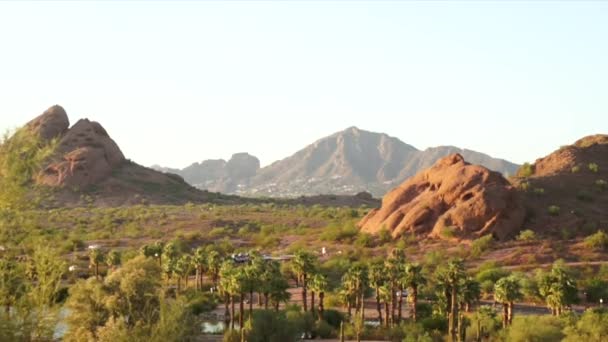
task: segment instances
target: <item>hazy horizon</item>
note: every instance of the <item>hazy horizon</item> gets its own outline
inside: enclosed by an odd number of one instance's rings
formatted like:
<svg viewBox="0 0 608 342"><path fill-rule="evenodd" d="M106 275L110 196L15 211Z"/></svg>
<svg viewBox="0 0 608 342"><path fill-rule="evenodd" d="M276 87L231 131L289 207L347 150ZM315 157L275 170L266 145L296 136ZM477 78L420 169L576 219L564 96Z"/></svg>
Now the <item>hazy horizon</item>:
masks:
<svg viewBox="0 0 608 342"><path fill-rule="evenodd" d="M607 78L608 3L591 2L263 2L0 2L0 104L0 130L21 126L53 104L64 106L72 123L83 117L100 122L129 158L141 164L180 168L207 159L228 159L233 153L247 152L259 158L264 166L286 157L318 139L353 126L364 130L385 133L421 150L440 145L454 145L518 163L535 160L586 135L608 132Z"/></svg>

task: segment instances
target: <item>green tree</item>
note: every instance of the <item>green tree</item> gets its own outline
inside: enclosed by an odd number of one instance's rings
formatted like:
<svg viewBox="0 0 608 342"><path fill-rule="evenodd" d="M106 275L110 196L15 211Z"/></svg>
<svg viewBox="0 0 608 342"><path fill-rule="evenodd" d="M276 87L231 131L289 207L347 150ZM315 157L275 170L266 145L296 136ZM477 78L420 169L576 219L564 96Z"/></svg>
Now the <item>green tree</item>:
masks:
<svg viewBox="0 0 608 342"><path fill-rule="evenodd" d="M203 279L206 268L208 263L207 258L207 254L205 248L199 246L194 253L193 261L195 265L196 271L196 289L202 290L203 286Z"/></svg>
<svg viewBox="0 0 608 342"><path fill-rule="evenodd" d="M99 248L94 248L89 251L89 265L94 268L95 274L95 278L99 279L99 264L103 263L105 259L105 255L101 249Z"/></svg>
<svg viewBox="0 0 608 342"><path fill-rule="evenodd" d="M417 307L419 287L426 283L426 279L422 271L422 266L416 263L407 263L405 267L404 274L403 283L410 291L411 311L412 318L415 323L417 320Z"/></svg>
<svg viewBox="0 0 608 342"><path fill-rule="evenodd" d="M494 295L496 301L502 303L503 307L503 320L502 318L503 329L512 324L513 312L513 305L514 301L521 299L522 295L521 291L521 287L518 279L513 276L507 276L509 277L504 277L498 280L495 285Z"/></svg>
<svg viewBox="0 0 608 342"><path fill-rule="evenodd" d="M316 264L317 262L316 257L312 254L303 250L298 250L295 255L291 262L293 272L297 275L300 282L302 286L302 290L303 308L306 313L307 310L307 297L308 275L313 272L316 268Z"/></svg>
<svg viewBox="0 0 608 342"><path fill-rule="evenodd" d="M328 289L328 284L327 279L323 274L317 273L311 278L311 293L318 293L319 298L318 311L318 320L322 320L323 316L324 308L324 301L325 293ZM314 304L311 301L311 309Z"/></svg>
<svg viewBox="0 0 608 342"><path fill-rule="evenodd" d="M542 273L540 274L538 284L540 294L545 300L547 304L551 309L553 314L558 316L562 313L563 308L575 303L578 298L578 294L575 280L564 266L559 262L555 262L550 272Z"/></svg>
<svg viewBox="0 0 608 342"><path fill-rule="evenodd" d="M115 270L121 263L121 254L118 250L113 250L108 253L108 254L106 258L106 262L109 268L113 270Z"/></svg>
<svg viewBox="0 0 608 342"><path fill-rule="evenodd" d="M403 274L406 261L404 249L399 248L394 248L391 252L384 265L388 275L388 281L391 288L391 322L397 325L401 318L402 296L404 285L399 281L403 278ZM398 318L395 317L395 311L398 306ZM397 290L400 294L397 302Z"/></svg>
<svg viewBox="0 0 608 342"><path fill-rule="evenodd" d="M386 284L387 280L386 272L384 268L384 264L381 262L375 262L370 265L369 271L369 275L370 285L375 291L376 308L378 313L379 322L383 323L382 314L382 310L380 300L380 287Z"/></svg>
<svg viewBox="0 0 608 342"><path fill-rule="evenodd" d="M606 341L608 338L608 311L600 309L588 309L574 325L566 327L564 330L566 337L563 341L568 342L576 342L580 341L599 342Z"/></svg>
<svg viewBox="0 0 608 342"><path fill-rule="evenodd" d="M449 307L448 326L449 331L452 341L456 340L457 336L457 321L459 305L458 304L458 295L463 283L464 279L466 279L466 275L463 260L458 258L449 260L444 274L445 286L449 291L450 294L448 302Z"/></svg>

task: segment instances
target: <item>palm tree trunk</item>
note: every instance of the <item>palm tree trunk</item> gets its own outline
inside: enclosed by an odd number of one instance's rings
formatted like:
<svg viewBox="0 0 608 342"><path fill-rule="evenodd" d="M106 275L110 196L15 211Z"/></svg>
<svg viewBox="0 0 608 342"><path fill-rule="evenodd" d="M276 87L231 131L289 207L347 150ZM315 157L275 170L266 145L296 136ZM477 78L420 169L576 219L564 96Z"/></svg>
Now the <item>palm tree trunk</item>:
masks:
<svg viewBox="0 0 608 342"><path fill-rule="evenodd" d="M187 289L188 287L189 276L187 273L184 278L185 282L184 289Z"/></svg>
<svg viewBox="0 0 608 342"><path fill-rule="evenodd" d="M400 293L399 292L398 307L398 322L401 322L402 318L402 311L403 293L403 286L401 285L399 285L399 289Z"/></svg>
<svg viewBox="0 0 608 342"><path fill-rule="evenodd" d="M203 289L203 284L204 274L202 266L199 273L199 278L200 288L201 292Z"/></svg>
<svg viewBox="0 0 608 342"><path fill-rule="evenodd" d="M411 296L412 300L412 305L411 312L413 321L416 322L417 320L417 303L418 291L417 286L413 286L415 287L412 287L412 292Z"/></svg>
<svg viewBox="0 0 608 342"><path fill-rule="evenodd" d="M99 279L99 263L96 262L95 265L95 274L97 279Z"/></svg>
<svg viewBox="0 0 608 342"><path fill-rule="evenodd" d="M225 306L225 310L224 315L225 315L224 319L225 325L225 330L227 330L229 326L231 320L230 317L230 312L229 308L230 302L229 295L227 294L226 293L224 302Z"/></svg>
<svg viewBox="0 0 608 342"><path fill-rule="evenodd" d="M269 299L269 295L268 293L264 293L264 306L265 310L268 310Z"/></svg>
<svg viewBox="0 0 608 342"><path fill-rule="evenodd" d="M179 293L181 289L181 277L179 276L177 276L177 292Z"/></svg>
<svg viewBox="0 0 608 342"><path fill-rule="evenodd" d="M302 290L303 308L304 312L307 312L307 276L305 272L302 277Z"/></svg>
<svg viewBox="0 0 608 342"><path fill-rule="evenodd" d="M250 290L249 307L249 319L251 319L252 315L253 299L253 290Z"/></svg>
<svg viewBox="0 0 608 342"><path fill-rule="evenodd" d="M502 320L503 328L507 328L508 324L508 303L503 303L503 318Z"/></svg>
<svg viewBox="0 0 608 342"><path fill-rule="evenodd" d="M258 307L262 307L262 293L259 292L257 293Z"/></svg>
<svg viewBox="0 0 608 342"><path fill-rule="evenodd" d="M199 282L199 269L197 266L195 276L195 290L199 290L200 289Z"/></svg>
<svg viewBox="0 0 608 342"><path fill-rule="evenodd" d="M278 312L279 310L279 301L275 301L274 304L275 311Z"/></svg>
<svg viewBox="0 0 608 342"><path fill-rule="evenodd" d="M513 314L513 301L512 301L508 303L508 324L510 325L512 324Z"/></svg>
<svg viewBox="0 0 608 342"><path fill-rule="evenodd" d="M349 319L352 315L352 307L351 298L348 298L347 301L347 311Z"/></svg>
<svg viewBox="0 0 608 342"><path fill-rule="evenodd" d="M380 302L380 298L379 287L376 287L376 306L378 314L380 325L382 324L383 320L382 315L382 311Z"/></svg>
<svg viewBox="0 0 608 342"><path fill-rule="evenodd" d="M396 290L395 281L392 281L391 284L391 321L393 325L396 323L395 317L396 303Z"/></svg>
<svg viewBox="0 0 608 342"><path fill-rule="evenodd" d="M319 295L319 299L318 314L319 320L321 320L323 319L324 305L324 292L320 292Z"/></svg>
<svg viewBox="0 0 608 342"><path fill-rule="evenodd" d="M451 317L450 324L450 330L452 337L452 341L456 340L456 324L458 309L457 299L456 286L452 284L451 291L451 302L450 319Z"/></svg>
<svg viewBox="0 0 608 342"><path fill-rule="evenodd" d="M244 314L244 295L241 291L240 295L239 312L239 329L243 330Z"/></svg>
<svg viewBox="0 0 608 342"><path fill-rule="evenodd" d="M231 307L231 330L234 330L235 322L235 303L234 296L231 295L230 297Z"/></svg>
<svg viewBox="0 0 608 342"><path fill-rule="evenodd" d="M310 307L311 313L314 317L315 303L315 291L310 290L312 291L310 292L311 298L311 302Z"/></svg>
<svg viewBox="0 0 608 342"><path fill-rule="evenodd" d="M390 322L389 306L389 302L387 301L384 302L385 310L385 325L388 329Z"/></svg>

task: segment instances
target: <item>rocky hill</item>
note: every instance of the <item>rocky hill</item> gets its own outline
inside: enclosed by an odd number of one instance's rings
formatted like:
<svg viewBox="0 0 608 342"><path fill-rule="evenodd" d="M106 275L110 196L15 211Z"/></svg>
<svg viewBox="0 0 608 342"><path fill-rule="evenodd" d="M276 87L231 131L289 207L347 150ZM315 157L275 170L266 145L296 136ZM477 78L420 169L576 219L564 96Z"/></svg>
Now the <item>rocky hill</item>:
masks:
<svg viewBox="0 0 608 342"><path fill-rule="evenodd" d="M441 159L432 167L419 173L385 195L380 208L372 210L359 224L362 230L369 233L376 233L383 229L388 230L394 238L410 233L420 236L429 236L450 239L472 239L489 233L500 239L511 237L518 231L524 220L525 212L516 190L501 174L491 171L484 167L467 163L460 154L453 154Z"/></svg>
<svg viewBox="0 0 608 342"><path fill-rule="evenodd" d="M560 236L564 238L588 235L598 230L608 228L608 154L608 135L594 135L580 139L572 145L564 146L545 157L539 159L530 165L524 165L511 180L520 190L523 196L527 213L524 228L533 230L542 235L553 236Z"/></svg>
<svg viewBox="0 0 608 342"><path fill-rule="evenodd" d="M295 197L303 195L330 194L354 194L365 190L376 196L381 196L389 190L421 170L431 166L439 159L453 153L459 153L472 162L505 174L514 174L518 165L477 152L449 146L430 148L423 151L385 134L370 132L353 127L345 130L321 139L308 146L291 156L260 169L257 158L247 155L250 160L245 166L244 172L237 178L232 177L226 168L230 161L206 161L194 164L183 170L169 170L182 176L188 182L198 187L215 191L251 196ZM168 170L159 167L155 167L160 170Z"/></svg>
<svg viewBox="0 0 608 342"><path fill-rule="evenodd" d="M224 197L199 190L186 183L180 176L163 173L141 166L125 158L119 147L99 123L85 119L80 120L70 127L68 115L61 106L53 106L27 124L26 128L37 134L44 144L56 139L57 145L51 158L45 164L44 169L34 178L36 183L52 190L52 199L48 201L50 205L70 205L89 204L113 206L127 204L156 203L184 203L188 201L229 200L228 196Z"/></svg>

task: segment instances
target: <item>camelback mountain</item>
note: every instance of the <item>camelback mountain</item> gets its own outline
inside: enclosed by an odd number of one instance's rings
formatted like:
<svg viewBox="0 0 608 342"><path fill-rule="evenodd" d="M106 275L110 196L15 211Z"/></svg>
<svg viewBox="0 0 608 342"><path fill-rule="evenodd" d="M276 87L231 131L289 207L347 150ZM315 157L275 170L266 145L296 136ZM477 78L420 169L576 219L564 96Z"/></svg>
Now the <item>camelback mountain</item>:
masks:
<svg viewBox="0 0 608 342"><path fill-rule="evenodd" d="M477 152L449 146L441 146L420 151L414 147L386 134L376 133L352 127L321 139L290 156L263 168L259 168L259 161L254 157L244 153L235 155L227 162L223 160L210 160L194 164L182 170L153 167L158 170L174 172L180 175L188 182L200 188L229 193L251 196L292 197L321 194L353 194L364 191L369 192L376 196L382 196L390 189L422 170L430 166L439 159L453 153L459 153L472 163L477 163L504 174L513 174L517 171L518 165ZM236 178L230 174L230 165L235 159L245 161L240 163L244 169Z"/></svg>
<svg viewBox="0 0 608 342"><path fill-rule="evenodd" d="M490 170L482 166L467 163L460 154L453 154L441 159L432 167L419 173L388 193L383 199L381 208L373 210L360 221L359 225L363 231L374 234L385 228L394 238L409 233L423 236L464 239L469 239L490 233L499 239L505 239L515 233L524 221L525 211L515 188L499 173Z"/></svg>
<svg viewBox="0 0 608 342"><path fill-rule="evenodd" d="M71 128L68 117L63 108L57 105L50 108L38 117L26 124L26 128L37 134L44 143L57 139L57 145L53 155L35 180L36 183L54 189L54 200L62 205L76 204L82 202L84 193L87 201L100 205L113 205L151 203L183 203L187 201L201 201L217 195L195 189L178 176L159 172L139 165L125 158L119 147L99 123L85 119L78 120Z"/></svg>
<svg viewBox="0 0 608 342"><path fill-rule="evenodd" d="M514 237L521 229L530 229L540 236L566 239L588 235L608 226L608 216L605 210L608 204L608 135L593 135L579 140L572 145L565 146L532 164L523 165L517 175L507 180L499 174L481 166L467 163L462 155L456 154L441 159L432 167L419 173L391 191L383 198L381 208L372 210L358 225L365 232L376 233L385 228L395 238L407 233L437 238L470 240L490 233L497 239L503 240Z"/></svg>

